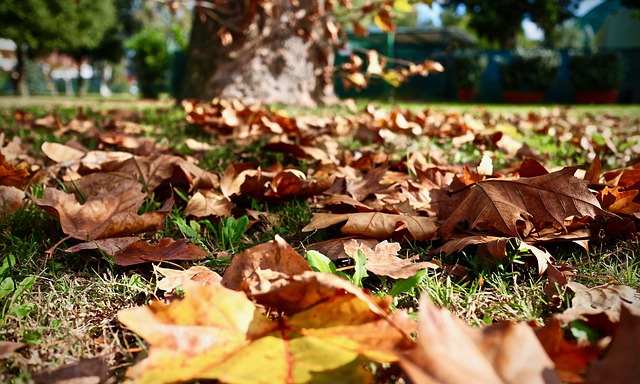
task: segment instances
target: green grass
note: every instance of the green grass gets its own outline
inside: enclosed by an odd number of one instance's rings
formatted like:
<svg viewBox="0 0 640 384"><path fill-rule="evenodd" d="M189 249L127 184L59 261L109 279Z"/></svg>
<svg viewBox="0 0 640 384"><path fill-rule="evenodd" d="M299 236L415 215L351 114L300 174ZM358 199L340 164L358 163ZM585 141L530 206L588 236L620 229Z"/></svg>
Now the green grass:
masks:
<svg viewBox="0 0 640 384"><path fill-rule="evenodd" d="M56 220L33 204L12 214L0 213L0 257L5 265L0 271L0 288L8 292L0 301L0 340L21 341L33 346L6 358L0 372L0 382L28 383L31 372L76 361L80 358L103 357L119 376L145 346L136 336L121 327L115 316L119 309L143 304L154 298L155 279L149 266L121 268L95 253L66 253L64 243L50 258L45 252L64 236ZM14 108L22 108L37 118L53 111L66 121L74 116L79 105L100 129L106 119L101 113L104 109L133 107L141 112L142 136L152 137L181 154L194 156L202 168L221 174L234 161L256 161L265 167L280 162L302 169L314 164L262 149L264 140L237 145L219 145L217 139L186 123L183 112L168 101L157 103L134 103L127 98L121 100L45 98L21 99L0 97L0 128L8 138L19 136L39 166L47 163L38 149L43 142L76 140L90 148L98 148L95 138L72 133L61 136L43 129L32 129L14 122ZM469 274L464 280L443 270L428 273L395 298L395 306L416 312L420 292L425 292L433 301L473 325L489 324L500 319L540 321L559 309L548 307L544 293L545 279L539 277L529 268L516 262L519 255L513 254L509 264L479 265L472 254L457 254L447 258L436 257L435 261L458 264ZM230 259L213 257L223 252L230 256L280 235L303 254L307 244L338 237L336 228L308 233L301 232L313 214L309 200L301 198L275 201L246 197L234 202L234 218L219 221L214 219L198 220L184 216L184 202L176 195L177 205L167 219L164 230L151 237L187 238L210 253L212 258L196 263L180 262L183 267L202 263L222 273ZM640 242L634 239L592 244L591 253L564 243L552 251L559 262L575 268L577 281L590 286L612 283L640 288ZM417 138L413 144L418 148L441 148L449 163L477 165L485 150L496 151L496 169L512 166L519 160L512 155L502 155L488 143L469 143L457 149L446 139ZM584 164L588 159L584 150L555 136L523 132L523 141L538 150L546 165ZM484 106L460 104L400 104L417 112L426 109L481 115L485 110L500 117L494 123L518 125L512 114L525 116L530 112L540 112L540 106ZM572 108L578 119L605 112L623 120L632 128L640 116L640 106L586 106ZM433 244L425 241L403 244L401 254L430 260ZM372 275L363 280L364 286L381 295L392 290L392 282ZM296 108L287 109L289 114L349 114L348 109L343 106L313 110ZM190 152L182 142L189 137L214 145L215 149L202 153ZM603 153L608 168L626 165L622 157ZM398 144L393 158L397 161L405 161L412 151ZM365 144L353 140L343 140L341 144L354 152ZM249 211L261 211L261 220L255 222ZM150 199L145 206L154 211L158 203Z"/></svg>

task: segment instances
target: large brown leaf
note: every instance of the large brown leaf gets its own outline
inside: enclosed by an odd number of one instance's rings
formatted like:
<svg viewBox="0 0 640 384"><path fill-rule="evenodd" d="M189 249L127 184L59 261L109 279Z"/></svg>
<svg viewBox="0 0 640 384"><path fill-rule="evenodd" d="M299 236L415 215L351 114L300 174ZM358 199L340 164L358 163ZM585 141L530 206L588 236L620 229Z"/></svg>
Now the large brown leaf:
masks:
<svg viewBox="0 0 640 384"><path fill-rule="evenodd" d="M534 228L540 230L549 225L556 225L564 228L564 219L572 215L593 217L597 215L609 215L600 208L600 204L587 188L587 182L572 176L577 167L568 167L559 171L541 176L508 180L493 179L477 182L456 210L443 223L439 232L442 238L450 238L458 222L466 221L471 229L491 229L509 236L522 237L523 231L525 236Z"/></svg>
<svg viewBox="0 0 640 384"><path fill-rule="evenodd" d="M428 301L427 294L421 300L417 345L400 359L400 364L413 383L449 384L460 383L518 383L560 383L559 379L552 363L529 326L524 323L515 324L506 322L500 323L481 329L474 329L468 326L445 310L438 308Z"/></svg>
<svg viewBox="0 0 640 384"><path fill-rule="evenodd" d="M244 290L248 292L255 293L264 289L268 279L258 273L265 270L270 270L289 276L300 274L306 271L311 271L311 268L303 257L298 254L281 236L277 235L274 240L252 247L234 257L231 263L223 275L222 285L228 288L236 290Z"/></svg>
<svg viewBox="0 0 640 384"><path fill-rule="evenodd" d="M126 180L113 187L110 191L104 191L95 195L87 197L85 203L80 203L73 194L68 194L62 191L51 188L45 189L43 198L31 197L34 202L59 219L63 232L74 238L87 241L112 237L120 237L138 233L156 231L162 228L165 218L170 212L173 203L173 199L168 200L160 210L139 215L137 213L146 196L141 190L142 186L138 182L131 180Z"/></svg>
<svg viewBox="0 0 640 384"><path fill-rule="evenodd" d="M615 383L628 384L637 383L640 376L640 315L634 314L630 308L623 304L620 312L620 322L615 335L605 356L602 360L596 361L589 367L586 378L586 382L595 384L608 382Z"/></svg>
<svg viewBox="0 0 640 384"><path fill-rule="evenodd" d="M357 235L379 239L381 240L388 239L394 235L401 235L404 231L408 232L408 238L419 241L435 239L437 230L435 218L429 217L392 214L377 212L361 212L363 213L343 214L334 214L318 213L314 214L310 223L301 230L305 232L328 227L332 225L340 223L346 220L348 222L340 229L344 234L351 235Z"/></svg>
<svg viewBox="0 0 640 384"><path fill-rule="evenodd" d="M145 241L139 241L128 246L120 253L114 255L115 264L123 266L127 266L149 262L160 262L166 260L194 260L206 258L208 253L196 245L189 243L187 239L182 239L174 240L170 238L164 238L159 240L157 244L150 244Z"/></svg>

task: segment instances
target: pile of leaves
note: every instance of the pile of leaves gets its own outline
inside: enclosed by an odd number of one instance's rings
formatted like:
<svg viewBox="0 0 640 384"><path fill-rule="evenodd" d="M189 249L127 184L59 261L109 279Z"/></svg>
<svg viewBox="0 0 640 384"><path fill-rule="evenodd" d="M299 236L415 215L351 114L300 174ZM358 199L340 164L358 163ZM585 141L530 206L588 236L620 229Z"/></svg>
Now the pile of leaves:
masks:
<svg viewBox="0 0 640 384"><path fill-rule="evenodd" d="M357 382L391 381L402 375L414 382L513 382L570 382L633 381L638 365L634 363L640 314L639 294L631 287L611 285L587 288L572 281L572 269L556 261L544 244L574 242L588 250L590 241L637 238L640 224L640 173L638 132L629 131L624 145L613 141L620 121L612 117L595 123L560 110L525 116L505 116L384 110L371 106L351 116L295 117L272 109L216 99L210 103L183 102L188 122L210 138L200 141L189 138L172 148L159 140L138 137L145 129L131 116L108 115L100 124L79 114L67 122L52 114L38 119L16 110L15 126L49 130L62 139L71 135L92 138L99 148L90 150L75 140L42 143L44 157L31 155L17 136L0 140L0 195L5 213L40 207L57 219L66 237L47 252L94 252L122 267L175 260L231 259L229 266L214 270L199 265L184 270L153 266L155 273L164 276L156 286L167 293L151 305L119 311L118 319L150 344L149 356L126 371L130 381L152 383L212 379L228 382ZM416 321L382 292L407 292L433 271L464 280L473 278L455 257L462 252L476 255L477 264L496 265L518 255L518 268L546 277L549 306L560 310L543 325L501 322L475 330L422 297ZM304 243L304 257L280 236L239 253L208 247L195 236L176 238L157 236L177 210L192 219L226 223L230 218L254 228L279 219L251 203L278 204L296 198L309 203L314 215L299 231L324 240ZM532 130L570 142L589 160L589 164L546 169L543 156L522 142ZM260 157L245 161L230 161L218 171L199 166L210 152L223 145L258 145L260 153L279 154L280 162L265 164ZM473 145L480 155L475 164L452 164L450 154ZM407 258L398 253L404 244L429 244L434 250ZM598 336L580 339L564 331L578 322ZM371 275L383 282L379 296L364 288ZM630 165L606 171L600 156ZM9 352L22 345L3 342L2 349ZM238 242L241 238L227 232L223 237ZM44 372L45 382L60 373ZM190 155L174 152L180 147Z"/></svg>

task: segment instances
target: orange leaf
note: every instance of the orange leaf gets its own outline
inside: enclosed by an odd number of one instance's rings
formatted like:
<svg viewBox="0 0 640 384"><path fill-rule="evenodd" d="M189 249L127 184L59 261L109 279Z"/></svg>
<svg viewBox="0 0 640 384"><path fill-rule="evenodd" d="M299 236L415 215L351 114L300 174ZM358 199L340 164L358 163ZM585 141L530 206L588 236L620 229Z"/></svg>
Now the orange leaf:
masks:
<svg viewBox="0 0 640 384"><path fill-rule="evenodd" d="M230 290L216 284L204 286L185 284L185 299L174 301L168 306L155 302L148 306L124 310L118 313L119 320L151 344L149 356L127 371L127 376L136 382L158 383L181 382L202 379L215 379L224 382L302 383L309 382L371 382L372 376L361 364L368 359L389 363L397 359L391 349L403 350L412 343L400 329L410 330L413 322L401 311L388 314L388 310L379 308L386 316L371 311L369 304L358 296L336 289L327 299L291 316L278 316L275 320L265 317L243 293Z"/></svg>

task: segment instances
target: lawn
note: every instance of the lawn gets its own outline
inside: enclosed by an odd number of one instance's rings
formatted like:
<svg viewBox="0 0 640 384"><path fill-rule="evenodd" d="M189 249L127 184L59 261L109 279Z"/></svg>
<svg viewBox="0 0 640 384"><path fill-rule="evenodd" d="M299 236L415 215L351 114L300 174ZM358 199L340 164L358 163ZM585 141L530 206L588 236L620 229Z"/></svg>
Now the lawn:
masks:
<svg viewBox="0 0 640 384"><path fill-rule="evenodd" d="M153 350L141 324L122 326L117 313L158 300L168 302L186 292L184 303L191 299L186 276L169 288L161 283L167 272L157 267L188 271L198 265L223 276L223 283L248 293L264 309L265 286L282 280L252 280L250 262L243 267L239 262L261 252L257 246L275 246L279 255L300 254L316 270L331 272L353 285L354 292L369 292L374 301L390 294L389 317L405 311L412 318L419 318L421 295L473 327L487 327L505 320L541 327L585 302L585 292L607 298L591 304L609 319L606 329L598 327L593 313L579 315L564 323L565 341L589 357L585 366L560 366L537 332L562 379L584 380L588 363L604 358L620 318L620 296L639 314L640 263L638 173L640 146L640 106L517 106L446 104L366 104L315 109L249 107L236 103L175 106L169 101L153 103L130 100L25 99L1 98L0 103L0 184L28 193L10 201L8 187L0 190L4 205L0 207L0 341L25 343L22 348L3 357L0 381L16 383L46 380L48 370L98 356L107 364L111 382L122 382L126 371ZM500 213L506 224L501 225L477 212L479 205L499 202L491 187L512 188L514 178L528 183L555 172L563 178L552 194L573 201L588 201L588 208L567 209L567 216L554 212L548 195L523 213ZM384 364L358 363L379 382L398 382L400 371L395 360L376 359ZM280 265L255 269L271 269L292 279L308 266ZM385 253L374 245L390 240L383 263L367 252ZM481 190L487 191L475 206L463 199ZM351 252L342 247L353 237L361 247ZM143 249L131 257L131 243ZM115 238L128 238L126 245L116 245ZM403 266L391 272L389 265L398 262ZM371 224L382 216L386 222Z"/></svg>

